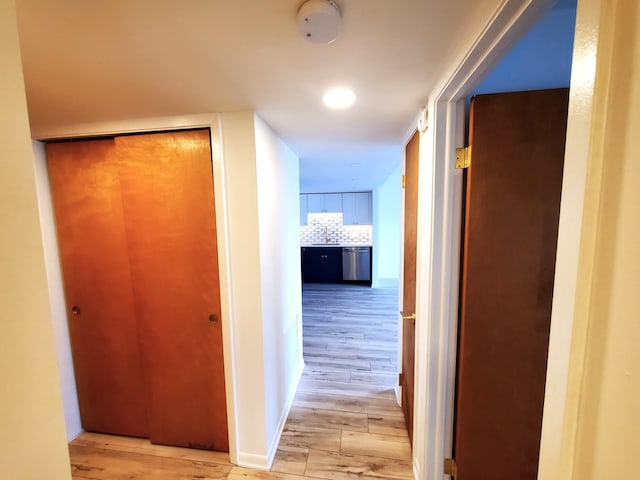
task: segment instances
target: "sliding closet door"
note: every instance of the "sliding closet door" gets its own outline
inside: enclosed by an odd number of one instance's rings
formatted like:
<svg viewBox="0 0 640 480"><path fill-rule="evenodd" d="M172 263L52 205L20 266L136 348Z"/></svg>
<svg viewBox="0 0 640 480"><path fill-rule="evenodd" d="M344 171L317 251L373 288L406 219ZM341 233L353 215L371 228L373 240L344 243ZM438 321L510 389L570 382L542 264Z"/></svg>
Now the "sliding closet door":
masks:
<svg viewBox="0 0 640 480"><path fill-rule="evenodd" d="M138 330L132 292L127 243L113 139L55 143L46 144L49 175L56 220L61 263L65 284L65 293L79 404L84 430L136 436L148 436L146 403L139 345Z"/></svg>
<svg viewBox="0 0 640 480"><path fill-rule="evenodd" d="M150 401L149 407L150 439L155 443L228 451L228 441L223 362L219 282L213 184L209 130L176 132L125 136L116 138L132 280L140 330L146 380Z"/></svg>

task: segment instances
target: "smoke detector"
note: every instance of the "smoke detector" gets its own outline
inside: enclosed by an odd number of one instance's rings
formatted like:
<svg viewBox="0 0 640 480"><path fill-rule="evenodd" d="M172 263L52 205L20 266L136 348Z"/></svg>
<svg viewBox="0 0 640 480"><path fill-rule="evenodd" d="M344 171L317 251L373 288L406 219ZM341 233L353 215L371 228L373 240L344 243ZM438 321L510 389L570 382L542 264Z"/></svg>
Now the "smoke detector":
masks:
<svg viewBox="0 0 640 480"><path fill-rule="evenodd" d="M304 38L313 43L323 43L327 44L333 42L337 36L342 25L342 20L340 11L336 3L332 0L308 0L300 6L297 15L297 23L300 31Z"/></svg>

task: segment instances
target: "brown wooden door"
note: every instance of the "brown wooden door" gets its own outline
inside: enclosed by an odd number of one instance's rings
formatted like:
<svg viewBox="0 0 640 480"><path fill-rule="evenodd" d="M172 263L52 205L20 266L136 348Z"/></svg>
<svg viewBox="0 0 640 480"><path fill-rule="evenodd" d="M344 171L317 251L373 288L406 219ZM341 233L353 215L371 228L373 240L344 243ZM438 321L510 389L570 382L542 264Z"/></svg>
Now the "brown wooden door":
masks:
<svg viewBox="0 0 640 480"><path fill-rule="evenodd" d="M135 308L133 300L125 225L123 216L118 171L114 162L115 144L111 138L106 140L51 143L46 145L50 183L56 220L62 269L65 282L65 293L79 405L84 430L147 437L148 433L146 402Z"/></svg>
<svg viewBox="0 0 640 480"><path fill-rule="evenodd" d="M228 451L228 439L223 360L219 281L213 182L209 130L123 136L116 139L133 287L143 352L143 360L146 383L151 401L149 405L150 439L155 443Z"/></svg>
<svg viewBox="0 0 640 480"><path fill-rule="evenodd" d="M403 318L402 335L402 406L409 437L412 442L413 435L413 427L415 340L416 268L417 216L419 145L420 135L417 131L410 140L406 147L405 170L405 186L404 195L405 199L404 226L403 273L403 307L402 314Z"/></svg>
<svg viewBox="0 0 640 480"><path fill-rule="evenodd" d="M472 163L467 175L458 371L454 452L459 480L536 480L537 472L546 369L568 102L568 91L563 89L476 96L471 103L470 142L472 146Z"/></svg>

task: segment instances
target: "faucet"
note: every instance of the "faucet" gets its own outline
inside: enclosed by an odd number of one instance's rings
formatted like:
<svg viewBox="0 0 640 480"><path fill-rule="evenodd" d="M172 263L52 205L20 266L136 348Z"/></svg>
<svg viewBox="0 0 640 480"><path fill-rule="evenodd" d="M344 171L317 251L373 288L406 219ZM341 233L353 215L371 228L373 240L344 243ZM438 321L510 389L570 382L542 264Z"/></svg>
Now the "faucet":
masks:
<svg viewBox="0 0 640 480"><path fill-rule="evenodd" d="M328 227L326 226L324 226L323 229L324 243L329 243Z"/></svg>

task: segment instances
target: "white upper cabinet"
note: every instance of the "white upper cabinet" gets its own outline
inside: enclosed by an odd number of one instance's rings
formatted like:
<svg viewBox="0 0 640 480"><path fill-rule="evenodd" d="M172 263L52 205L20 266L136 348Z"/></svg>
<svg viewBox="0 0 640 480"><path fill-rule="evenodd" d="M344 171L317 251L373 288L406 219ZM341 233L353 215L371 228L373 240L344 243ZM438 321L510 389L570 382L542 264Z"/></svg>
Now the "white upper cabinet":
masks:
<svg viewBox="0 0 640 480"><path fill-rule="evenodd" d="M304 226L308 224L308 213L343 213L343 225L372 225L372 217L371 192L359 192L355 193L338 193L300 194L300 225Z"/></svg>
<svg viewBox="0 0 640 480"><path fill-rule="evenodd" d="M330 194L324 194L324 202L325 212L332 213L339 213L343 211L343 195L340 193L332 193Z"/></svg>
<svg viewBox="0 0 640 480"><path fill-rule="evenodd" d="M307 194L307 201L308 213L338 213L342 212L342 194L338 193L329 193L325 194Z"/></svg>
<svg viewBox="0 0 640 480"><path fill-rule="evenodd" d="M307 201L308 213L322 213L324 210L324 194L307 194Z"/></svg>
<svg viewBox="0 0 640 480"><path fill-rule="evenodd" d="M307 212L308 214L308 199L306 194L301 194L300 197L300 225L305 227L308 223Z"/></svg>
<svg viewBox="0 0 640 480"><path fill-rule="evenodd" d="M371 192L359 192L357 193L342 193L343 200L342 204L343 212L343 225L372 225Z"/></svg>

